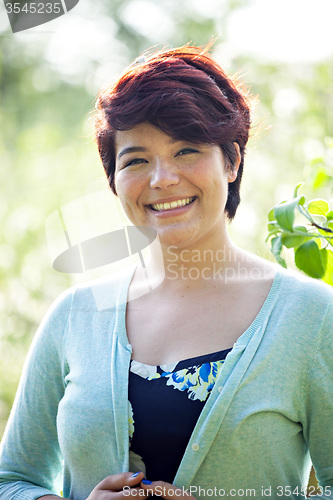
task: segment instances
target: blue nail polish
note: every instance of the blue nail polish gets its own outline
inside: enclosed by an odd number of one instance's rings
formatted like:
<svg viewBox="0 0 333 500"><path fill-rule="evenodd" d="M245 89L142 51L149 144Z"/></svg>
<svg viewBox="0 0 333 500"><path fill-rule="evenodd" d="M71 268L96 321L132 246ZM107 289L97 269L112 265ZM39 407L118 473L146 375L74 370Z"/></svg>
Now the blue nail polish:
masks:
<svg viewBox="0 0 333 500"><path fill-rule="evenodd" d="M147 479L142 479L141 483L142 482L144 484L148 485L152 484L152 481L151 481Z"/></svg>
<svg viewBox="0 0 333 500"><path fill-rule="evenodd" d="M140 471L135 473L130 477L134 478L137 477L140 473Z"/></svg>

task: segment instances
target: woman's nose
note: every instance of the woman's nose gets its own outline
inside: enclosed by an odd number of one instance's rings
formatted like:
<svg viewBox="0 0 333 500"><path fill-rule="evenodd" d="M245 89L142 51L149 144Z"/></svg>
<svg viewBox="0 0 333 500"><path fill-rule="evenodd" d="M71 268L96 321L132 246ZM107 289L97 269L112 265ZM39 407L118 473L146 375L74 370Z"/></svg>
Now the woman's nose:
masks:
<svg viewBox="0 0 333 500"><path fill-rule="evenodd" d="M176 168L170 164L170 162L161 159L157 159L153 164L151 169L150 180L150 188L166 188L178 184L180 179L179 174Z"/></svg>

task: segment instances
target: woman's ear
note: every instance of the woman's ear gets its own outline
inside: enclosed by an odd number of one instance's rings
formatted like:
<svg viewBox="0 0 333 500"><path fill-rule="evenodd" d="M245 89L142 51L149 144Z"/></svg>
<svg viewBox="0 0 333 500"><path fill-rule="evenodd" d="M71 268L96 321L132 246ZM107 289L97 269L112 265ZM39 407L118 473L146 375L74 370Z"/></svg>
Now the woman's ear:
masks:
<svg viewBox="0 0 333 500"><path fill-rule="evenodd" d="M233 143L236 153L236 157L234 163L229 165L228 178L229 183L231 183L235 181L237 177L237 175L241 160L241 156L239 144L236 142Z"/></svg>

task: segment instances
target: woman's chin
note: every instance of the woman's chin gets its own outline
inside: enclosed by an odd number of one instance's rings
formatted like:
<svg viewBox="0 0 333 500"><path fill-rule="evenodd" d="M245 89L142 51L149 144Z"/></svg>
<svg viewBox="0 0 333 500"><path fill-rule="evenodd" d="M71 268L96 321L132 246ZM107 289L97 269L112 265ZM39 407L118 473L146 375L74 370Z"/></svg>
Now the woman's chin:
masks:
<svg viewBox="0 0 333 500"><path fill-rule="evenodd" d="M196 240L195 235L193 231L189 232L185 231L181 229L165 231L158 231L159 242L161 246L166 248L172 246L176 247L181 249L194 244Z"/></svg>

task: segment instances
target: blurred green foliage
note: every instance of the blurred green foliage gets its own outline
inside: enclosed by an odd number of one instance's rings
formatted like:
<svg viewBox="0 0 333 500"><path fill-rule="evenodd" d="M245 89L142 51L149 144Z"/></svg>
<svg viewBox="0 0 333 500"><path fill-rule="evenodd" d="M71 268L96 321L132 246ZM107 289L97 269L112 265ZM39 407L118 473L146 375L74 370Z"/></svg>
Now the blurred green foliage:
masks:
<svg viewBox="0 0 333 500"><path fill-rule="evenodd" d="M213 51L217 59L228 73L240 72L241 78L261 100L253 114L253 129L247 155L242 194L243 202L230 230L233 239L245 248L267 257L268 253L264 244L267 213L271 206L288 197L299 178L306 178L308 189L320 189L320 197L329 198L332 186L332 149L326 138L333 137L332 60L313 63L277 63L239 54L232 55L226 43L226 29L230 15L234 10L248 4L247 0L227 0L212 10L199 1L181 2L174 0L163 0L157 5L164 22L149 26L149 9L157 6L148 1L116 0L109 2L88 0L80 3L81 15L76 22L81 24L80 57L70 59L71 46L60 46L55 27L70 26L78 12L78 7L69 14L49 24L49 31L13 35L9 30L0 34L0 181L1 185L0 214L1 233L0 238L0 436L7 420L28 346L43 315L56 296L75 281L73 277L55 272L52 268L45 239L45 220L55 209L70 201L107 187L91 133L90 115L98 85L110 80L143 51L150 47L175 46L189 42L205 44L218 35ZM141 23L133 23L133 12L143 15ZM73 34L71 44L76 42ZM281 227L282 232L290 229Z"/></svg>

